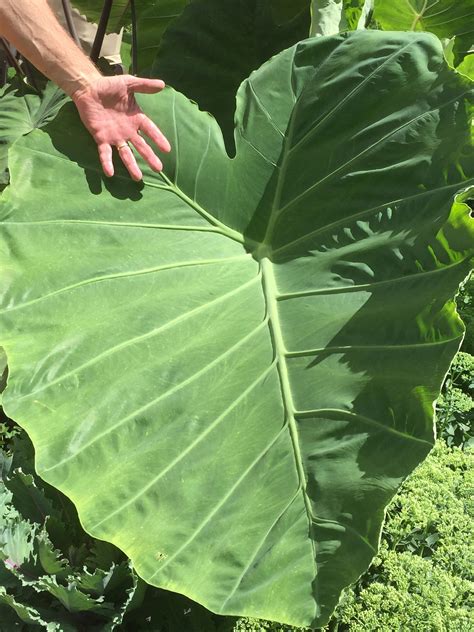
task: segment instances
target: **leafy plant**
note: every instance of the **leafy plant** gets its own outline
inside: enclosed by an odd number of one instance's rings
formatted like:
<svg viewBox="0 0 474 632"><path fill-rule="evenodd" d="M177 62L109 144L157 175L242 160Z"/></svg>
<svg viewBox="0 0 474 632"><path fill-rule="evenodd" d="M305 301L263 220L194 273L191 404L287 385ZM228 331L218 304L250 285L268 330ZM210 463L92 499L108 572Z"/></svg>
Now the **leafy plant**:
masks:
<svg viewBox="0 0 474 632"><path fill-rule="evenodd" d="M466 353L460 352L456 357L451 367L446 380L443 391L437 403L438 426L440 434L449 446L457 446L466 449L474 444L473 430L474 412L474 401L472 397L474 393L474 357Z"/></svg>
<svg viewBox="0 0 474 632"><path fill-rule="evenodd" d="M474 553L471 530L473 515L472 497L474 453L448 448L441 440L427 459L404 484L389 508L380 551L370 570L354 588L345 593L333 623L332 629L358 632L414 629L424 632L439 630L466 632L472 628L472 601L474 594L474 586L470 561ZM420 538L421 533L427 534L425 540L431 538L429 547L424 546Z"/></svg>
<svg viewBox="0 0 474 632"><path fill-rule="evenodd" d="M149 73L159 48L162 39L167 29L180 15L191 0L148 0L145 2L137 4L137 49L138 69L140 74Z"/></svg>
<svg viewBox="0 0 474 632"><path fill-rule="evenodd" d="M424 31L432 32L441 38L456 38L454 49L455 64L460 63L473 44L474 40L474 5L472 0L374 0L374 18L383 29L390 30L401 30Z"/></svg>
<svg viewBox="0 0 474 632"><path fill-rule="evenodd" d="M130 0L114 0L111 4L110 14L107 26L108 32L119 32L123 26L130 24L131 19L130 4ZM90 22L99 23L104 7L104 0L71 0L71 4L81 12ZM150 4L150 0L136 0L136 4L142 6L145 4Z"/></svg>
<svg viewBox="0 0 474 632"><path fill-rule="evenodd" d="M312 17L310 35L317 36L333 35L343 31L361 29L365 28L369 24L373 6L373 0L311 0L311 9Z"/></svg>
<svg viewBox="0 0 474 632"><path fill-rule="evenodd" d="M134 0L137 39L136 46L137 71L141 74L150 69L159 46L162 36L166 29L181 13L192 0ZM125 27L130 27L132 20L131 4L129 0L114 0L111 7L107 28L107 32L118 32ZM92 22L99 23L104 6L104 0L74 0L73 5Z"/></svg>
<svg viewBox="0 0 474 632"><path fill-rule="evenodd" d="M466 326L466 334L462 346L462 351L466 352L471 355L474 355L474 279L472 278L461 286L460 292L457 298L457 303L459 312Z"/></svg>
<svg viewBox="0 0 474 632"><path fill-rule="evenodd" d="M370 27L369 26L372 20L374 0L345 0L344 5L345 19L347 23L347 27L351 30Z"/></svg>
<svg viewBox="0 0 474 632"><path fill-rule="evenodd" d="M33 471L31 450L25 436L15 441L13 458L4 452L0 452L1 473L0 494L0 621L15 621L17 629L19 622L53 631L96 630L114 630L122 623L125 614L140 595L137 591L139 584L128 563L121 553L109 544L93 540L81 529L73 505L58 492L39 482ZM23 468L14 465L19 459Z"/></svg>
<svg viewBox="0 0 474 632"><path fill-rule="evenodd" d="M35 445L38 473L72 499L88 532L121 547L146 582L188 595L217 613L264 617L298 625L321 625L328 619L342 588L357 579L377 551L384 509L400 483L433 446L432 405L463 332L452 297L472 266L473 230L463 196L454 197L463 184L455 162L469 134L466 104L469 81L446 68L441 47L434 36L364 32L306 41L278 55L244 82L237 96L235 159L228 158L217 123L172 89L142 101L147 113L158 120L174 146L161 176L145 169L144 186L119 175L113 182L101 178L92 141L81 130L76 116L67 105L46 131L37 130L14 145L11 163L13 184L1 196L9 274L0 322L11 375L3 400L8 414L26 428Z"/></svg>

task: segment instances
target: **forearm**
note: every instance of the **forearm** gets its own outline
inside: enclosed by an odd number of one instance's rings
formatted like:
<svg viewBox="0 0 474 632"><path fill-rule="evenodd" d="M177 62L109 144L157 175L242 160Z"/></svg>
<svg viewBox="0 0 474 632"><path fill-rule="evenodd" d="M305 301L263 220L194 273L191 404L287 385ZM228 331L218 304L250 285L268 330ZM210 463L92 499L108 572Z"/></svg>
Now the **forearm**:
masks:
<svg viewBox="0 0 474 632"><path fill-rule="evenodd" d="M64 30L58 22L46 0L0 0L0 36L5 38L13 45L44 74L62 88L68 95L72 95L75 91L90 86L97 78L101 76L98 70Z"/></svg>

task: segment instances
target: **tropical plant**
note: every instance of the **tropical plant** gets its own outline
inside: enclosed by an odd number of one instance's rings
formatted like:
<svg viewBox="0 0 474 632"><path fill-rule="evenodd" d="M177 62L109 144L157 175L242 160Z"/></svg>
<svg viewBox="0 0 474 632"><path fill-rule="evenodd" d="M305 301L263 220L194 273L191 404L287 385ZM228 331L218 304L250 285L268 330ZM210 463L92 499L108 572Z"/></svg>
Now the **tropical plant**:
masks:
<svg viewBox="0 0 474 632"><path fill-rule="evenodd" d="M72 499L88 532L123 549L147 583L186 594L216 612L264 617L292 624L319 626L327 620L343 587L356 580L376 553L385 508L401 481L431 450L433 401L464 332L452 298L471 268L474 240L465 194L455 196L466 184L456 164L470 132L466 104L469 81L447 68L439 42L432 35L373 32L304 41L278 55L243 82L237 96L235 158L228 158L217 123L173 89L141 101L147 113L158 120L174 146L162 176L145 169L144 185L133 184L122 172L113 182L101 178L94 147L68 104L48 127L17 141L11 151L12 183L2 195L5 284L1 339L9 361L9 383L3 399L6 410L32 436L39 475Z"/></svg>
<svg viewBox="0 0 474 632"><path fill-rule="evenodd" d="M136 55L137 65L136 71L142 73L150 67L156 54L162 36L166 29L192 0L137 0L133 3L128 0L117 0L106 2L102 0L73 0L72 4L92 22L99 24L104 15L107 19L106 28L107 32L118 32L124 27L130 27L133 17L136 39L134 55Z"/></svg>
<svg viewBox="0 0 474 632"><path fill-rule="evenodd" d="M274 5L267 0L193 0L180 17L165 32L152 67L151 74L162 79L197 103L201 109L208 111L217 119L230 152L234 152L234 120L237 90L243 81L255 70L274 55L306 38L310 29L310 17L308 0L292 5L286 0ZM228 45L229 41L233 41L233 46Z"/></svg>
<svg viewBox="0 0 474 632"><path fill-rule="evenodd" d="M374 0L374 18L382 28L389 30L401 30L424 31L432 32L441 38L456 38L453 51L455 65L459 63L470 50L474 41L474 4L472 0Z"/></svg>
<svg viewBox="0 0 474 632"><path fill-rule="evenodd" d="M333 35L343 31L364 28L370 20L374 0L310 0L312 18L310 34L316 36Z"/></svg>

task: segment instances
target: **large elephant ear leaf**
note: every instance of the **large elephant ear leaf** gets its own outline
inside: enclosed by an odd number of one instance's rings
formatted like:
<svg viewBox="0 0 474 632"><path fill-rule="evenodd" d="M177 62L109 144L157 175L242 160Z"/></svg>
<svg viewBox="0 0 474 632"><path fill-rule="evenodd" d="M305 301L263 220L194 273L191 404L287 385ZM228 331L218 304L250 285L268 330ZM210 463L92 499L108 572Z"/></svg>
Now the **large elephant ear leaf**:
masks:
<svg viewBox="0 0 474 632"><path fill-rule="evenodd" d="M262 0L270 2L272 12L277 24L283 24L290 21L296 17L302 12L307 10L310 0Z"/></svg>
<svg viewBox="0 0 474 632"><path fill-rule="evenodd" d="M138 70L140 74L149 74L158 50L162 38L167 28L171 25L173 21L179 17L186 6L190 4L191 0L144 0L136 4L137 26L137 48Z"/></svg>
<svg viewBox="0 0 474 632"><path fill-rule="evenodd" d="M287 3L282 2L275 6L268 0L193 0L180 16L166 31L154 62L151 74L162 79L197 103L201 109L206 110L215 116L221 127L228 147L233 152L235 101L238 88L250 73L274 55L308 36L310 24L309 1L295 13L290 10L283 11Z"/></svg>
<svg viewBox="0 0 474 632"><path fill-rule="evenodd" d="M384 30L396 30L429 31L441 38L456 38L454 48L454 56L456 65L460 63L474 43L474 4L472 0L374 0L374 19Z"/></svg>
<svg viewBox="0 0 474 632"><path fill-rule="evenodd" d="M242 84L237 99L234 159L228 158L217 122L171 88L156 96L143 96L142 106L161 126L173 144L162 176L144 167L144 184L132 183L121 170L113 180L102 178L94 144L82 130L72 106L66 106L46 131L36 130L13 147L12 184L3 194L1 343L7 352L10 374L4 401L6 412L26 429L35 446L37 473L73 499L86 531L123 549L146 582L190 597L217 613L267 618L295 625L319 627L327 621L343 588L358 578L376 554L385 507L400 484L433 446L433 401L464 332L452 298L473 264L474 233L460 175L455 166L470 132L465 108L470 82L446 66L438 39L430 35L365 31L344 36L308 39L272 59Z"/></svg>

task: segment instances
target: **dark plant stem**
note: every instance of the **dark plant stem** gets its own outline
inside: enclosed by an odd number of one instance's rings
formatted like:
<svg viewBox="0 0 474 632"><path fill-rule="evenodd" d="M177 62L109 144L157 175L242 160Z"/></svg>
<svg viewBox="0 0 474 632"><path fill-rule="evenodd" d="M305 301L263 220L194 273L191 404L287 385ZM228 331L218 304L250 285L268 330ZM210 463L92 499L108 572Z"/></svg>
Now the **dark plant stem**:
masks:
<svg viewBox="0 0 474 632"><path fill-rule="evenodd" d="M8 43L2 38L0 38L0 44L5 51L9 64L14 67L18 74L24 78L25 74L23 70L19 64L17 60Z"/></svg>
<svg viewBox="0 0 474 632"><path fill-rule="evenodd" d="M2 87L6 84L8 76L8 71L9 65L8 61L6 57L2 58L1 57L0 70L0 88Z"/></svg>
<svg viewBox="0 0 474 632"><path fill-rule="evenodd" d="M99 57L103 42L106 33L107 25L109 20L113 2L113 0L105 0L99 23L97 32L95 37L90 55L91 62L97 63Z"/></svg>
<svg viewBox="0 0 474 632"><path fill-rule="evenodd" d="M78 46L81 47L80 41L76 30L74 24L71 8L69 0L62 0L62 3L64 14L70 35Z"/></svg>
<svg viewBox="0 0 474 632"><path fill-rule="evenodd" d="M132 27L132 42L131 46L132 58L132 74L136 76L138 73L138 53L137 30L137 24L136 17L135 2L134 0L130 0L131 19Z"/></svg>
<svg viewBox="0 0 474 632"><path fill-rule="evenodd" d="M26 58L22 57L22 63L21 67L25 74L29 84L39 93L42 93L36 81L34 74L34 67Z"/></svg>

